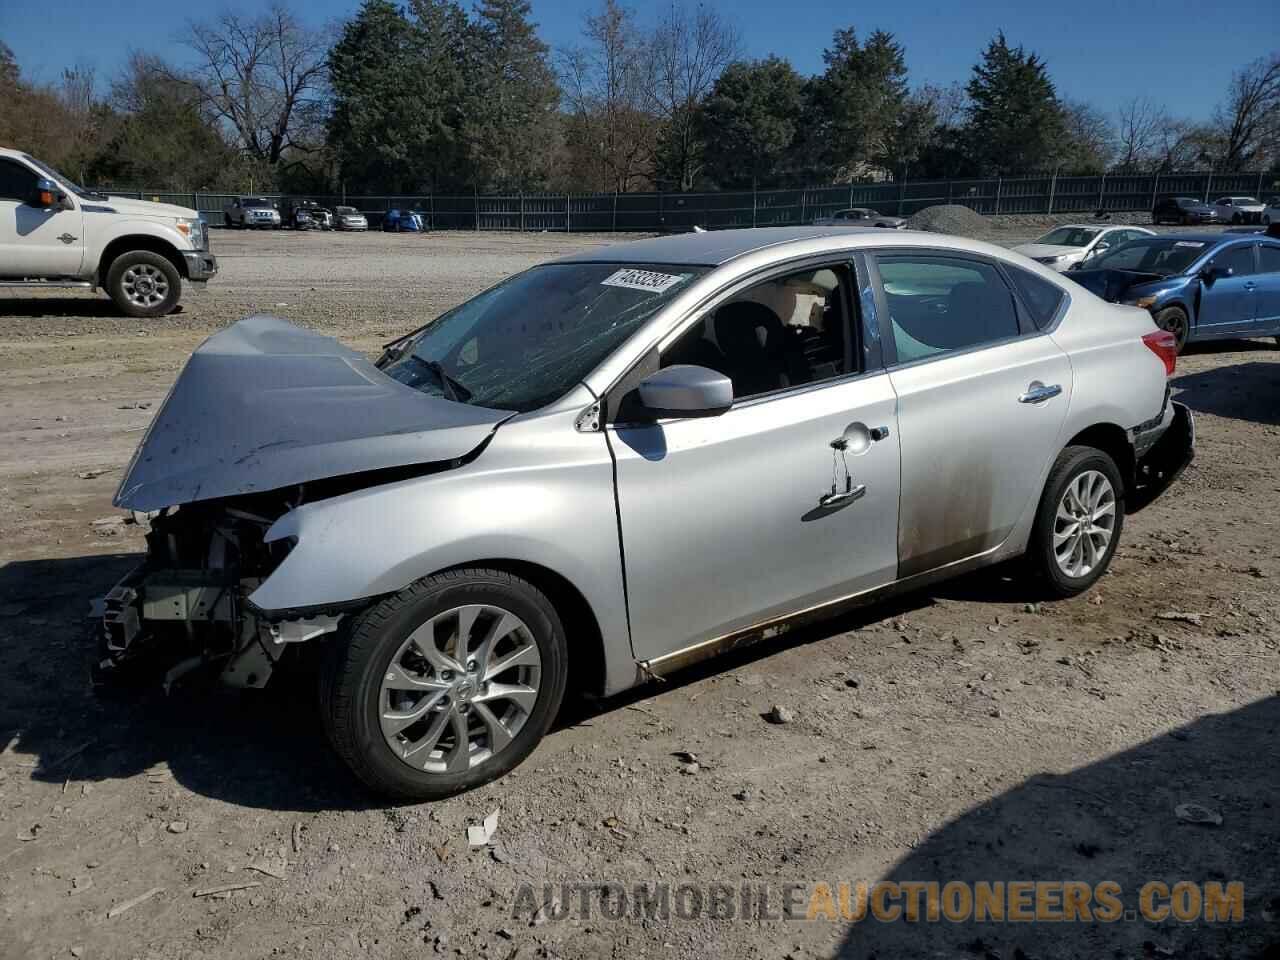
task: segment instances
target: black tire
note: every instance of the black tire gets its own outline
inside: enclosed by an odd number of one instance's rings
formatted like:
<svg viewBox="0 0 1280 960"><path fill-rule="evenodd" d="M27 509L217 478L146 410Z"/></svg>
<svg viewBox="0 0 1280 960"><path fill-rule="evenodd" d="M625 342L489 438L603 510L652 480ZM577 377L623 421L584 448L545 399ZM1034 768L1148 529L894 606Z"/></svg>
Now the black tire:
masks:
<svg viewBox="0 0 1280 960"><path fill-rule="evenodd" d="M1124 487L1118 468L1109 454L1096 448L1084 446L1071 446L1062 451L1050 472L1039 504L1027 555L1040 582L1053 597L1064 598L1075 596L1089 589L1107 570L1122 535L1124 515ZM1115 497L1114 519L1111 537L1102 556L1084 576L1069 576L1058 564L1053 545L1059 505L1069 485L1083 473L1092 470L1103 474L1110 483Z"/></svg>
<svg viewBox="0 0 1280 960"><path fill-rule="evenodd" d="M1173 334L1176 340L1176 349L1180 355L1185 346L1189 335L1189 321L1186 313L1181 307L1171 306L1162 309L1155 314L1153 318L1157 326Z"/></svg>
<svg viewBox="0 0 1280 960"><path fill-rule="evenodd" d="M477 787L505 775L531 753L553 723L564 693L567 674L567 656L563 625L553 605L541 591L525 580L499 569L463 568L425 578L371 607L355 620L348 631L333 640L320 670L319 695L322 720L333 748L361 780L377 794L400 801L438 800ZM406 637L433 616L459 606L477 603L494 604L513 613L526 623L541 656L541 675L537 700L520 730L505 748L462 773L419 771L395 755L383 736L378 717L381 680Z"/></svg>
<svg viewBox="0 0 1280 960"><path fill-rule="evenodd" d="M164 316L172 312L181 298L182 278L178 270L166 257L150 251L140 250L122 253L111 263L106 276L105 288L119 310L129 316L139 318L154 318Z"/></svg>

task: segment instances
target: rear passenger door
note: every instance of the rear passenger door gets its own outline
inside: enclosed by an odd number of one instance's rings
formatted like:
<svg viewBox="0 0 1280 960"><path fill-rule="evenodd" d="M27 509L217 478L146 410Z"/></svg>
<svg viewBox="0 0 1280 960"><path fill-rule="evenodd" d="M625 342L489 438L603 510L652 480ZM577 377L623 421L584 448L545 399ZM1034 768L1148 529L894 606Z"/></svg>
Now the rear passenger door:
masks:
<svg viewBox="0 0 1280 960"><path fill-rule="evenodd" d="M893 250L875 255L882 335L891 380L897 396L902 470L898 552L900 576L906 577L993 550L1006 540L1026 511L1035 509L1047 466L1057 453L1072 386L1070 361L1045 332L1065 307L1066 295L1060 287L1031 272L951 251ZM1009 283L1014 279L1027 291L1024 301Z"/></svg>
<svg viewBox="0 0 1280 960"><path fill-rule="evenodd" d="M1256 333L1280 333L1280 243L1263 241L1258 248L1258 273L1255 278L1256 284Z"/></svg>

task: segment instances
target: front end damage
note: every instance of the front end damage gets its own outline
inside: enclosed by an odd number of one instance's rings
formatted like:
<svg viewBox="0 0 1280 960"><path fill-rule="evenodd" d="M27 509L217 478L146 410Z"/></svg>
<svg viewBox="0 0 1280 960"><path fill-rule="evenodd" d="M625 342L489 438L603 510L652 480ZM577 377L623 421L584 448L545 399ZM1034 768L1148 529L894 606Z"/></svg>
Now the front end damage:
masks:
<svg viewBox="0 0 1280 960"><path fill-rule="evenodd" d="M161 679L167 692L181 678L194 672L232 687L259 688L265 685L291 644L320 637L336 630L346 610L268 612L257 609L248 597L286 557L292 541L263 542L266 529L292 505L283 499L266 496L246 500L199 503L162 511L151 519L146 560L96 603L91 617L99 633L99 654L94 670L95 685L103 687L142 680Z"/></svg>

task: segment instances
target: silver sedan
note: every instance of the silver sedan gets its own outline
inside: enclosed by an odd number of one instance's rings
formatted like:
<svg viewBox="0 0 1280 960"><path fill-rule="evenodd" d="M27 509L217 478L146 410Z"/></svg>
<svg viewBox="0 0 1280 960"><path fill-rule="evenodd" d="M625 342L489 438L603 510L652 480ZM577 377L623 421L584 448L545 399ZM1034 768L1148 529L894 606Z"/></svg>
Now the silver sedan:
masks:
<svg viewBox="0 0 1280 960"><path fill-rule="evenodd" d="M1168 396L1175 346L1143 310L1109 304L1049 270L992 245L932 234L809 228L694 233L595 249L512 276L388 346L375 364L330 339L270 317L251 317L211 338L192 355L126 472L115 502L151 518L147 560L101 601L103 683L151 657L172 662L168 680L202 671L236 687L262 687L294 645L320 646L322 716L335 749L373 790L397 798L438 798L496 779L528 756L552 723L568 685L605 696L815 617L1016 557L1049 598L1084 592L1108 569L1126 517L1158 496L1193 456L1192 418Z"/></svg>

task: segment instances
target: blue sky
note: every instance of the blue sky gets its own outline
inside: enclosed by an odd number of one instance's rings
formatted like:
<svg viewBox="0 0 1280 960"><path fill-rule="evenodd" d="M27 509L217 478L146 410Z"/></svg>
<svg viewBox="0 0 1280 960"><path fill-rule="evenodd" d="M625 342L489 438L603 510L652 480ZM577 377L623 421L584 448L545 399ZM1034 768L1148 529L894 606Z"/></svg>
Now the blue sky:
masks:
<svg viewBox="0 0 1280 960"><path fill-rule="evenodd" d="M807 74L821 69L821 54L835 27L853 25L863 35L878 27L894 32L906 47L913 83L965 80L978 53L997 29L1046 58L1061 95L1090 101L1109 112L1136 94L1164 102L1174 113L1193 119L1205 118L1224 93L1233 69L1280 46L1280 7L1275 0L1238 0L1222 7L1199 0L1074 0L1064 3L933 0L904 0L860 6L838 0L717 0L740 26L747 56L779 54ZM186 55L178 37L193 11L230 8L249 11L265 7L265 2L189 4L165 0L0 0L0 39L13 48L27 76L40 80L55 80L64 65L84 62L95 66L100 76L110 76L133 48L148 48L179 61ZM533 0L533 12L544 39L554 47L577 43L582 13L595 5L589 1ZM315 23L345 18L359 6L357 0L294 0L293 5ZM636 10L656 9L661 3L636 2Z"/></svg>

